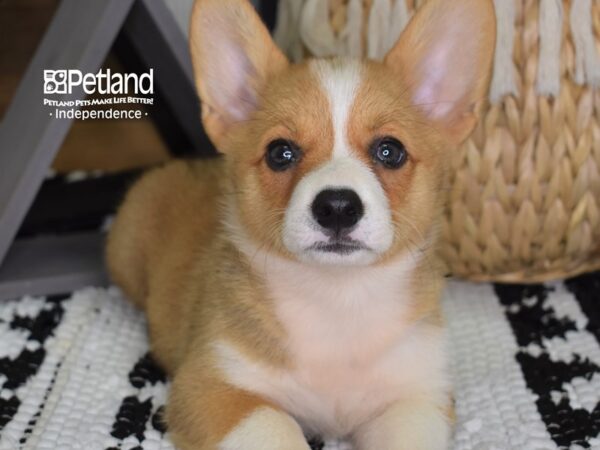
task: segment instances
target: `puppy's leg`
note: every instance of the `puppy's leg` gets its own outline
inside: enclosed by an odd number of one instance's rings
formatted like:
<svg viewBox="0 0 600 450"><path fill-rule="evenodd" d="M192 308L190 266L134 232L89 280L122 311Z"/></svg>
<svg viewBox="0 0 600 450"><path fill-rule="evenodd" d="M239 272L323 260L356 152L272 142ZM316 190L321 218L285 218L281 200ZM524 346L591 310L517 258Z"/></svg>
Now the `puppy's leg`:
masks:
<svg viewBox="0 0 600 450"><path fill-rule="evenodd" d="M379 416L367 423L361 426L355 436L355 440L358 450L447 450L449 443L452 418L452 412L450 408L425 398L415 398L401 401L393 404Z"/></svg>
<svg viewBox="0 0 600 450"><path fill-rule="evenodd" d="M221 441L218 447L219 450L280 450L284 449L295 450L308 450L309 447L298 424L290 416L275 408L266 405L257 407L236 425Z"/></svg>
<svg viewBox="0 0 600 450"><path fill-rule="evenodd" d="M186 450L310 450L299 425L292 417L258 396L238 389L220 380L214 376L203 376L199 373L188 370L183 367L177 374L173 382L166 415L169 432L177 449Z"/></svg>

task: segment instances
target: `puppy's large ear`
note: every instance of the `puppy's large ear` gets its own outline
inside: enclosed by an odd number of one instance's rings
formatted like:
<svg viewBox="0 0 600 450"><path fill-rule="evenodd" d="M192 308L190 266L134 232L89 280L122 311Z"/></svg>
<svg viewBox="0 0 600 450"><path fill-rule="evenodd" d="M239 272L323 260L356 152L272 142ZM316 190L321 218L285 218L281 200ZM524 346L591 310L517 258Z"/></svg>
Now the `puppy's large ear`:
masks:
<svg viewBox="0 0 600 450"><path fill-rule="evenodd" d="M430 119L437 123L457 145L466 138L476 123L475 103L484 98L488 88L492 65L496 33L496 21L492 0L429 0L420 8L404 30L397 43L385 57L385 63L398 73L408 88L414 104Z"/></svg>
<svg viewBox="0 0 600 450"><path fill-rule="evenodd" d="M286 58L273 42L268 32L248 0L196 0L192 14L190 28L190 45L196 83L202 103L202 118L207 134L218 148L223 135L233 123L247 119L257 105L260 91L271 75L287 66Z"/></svg>

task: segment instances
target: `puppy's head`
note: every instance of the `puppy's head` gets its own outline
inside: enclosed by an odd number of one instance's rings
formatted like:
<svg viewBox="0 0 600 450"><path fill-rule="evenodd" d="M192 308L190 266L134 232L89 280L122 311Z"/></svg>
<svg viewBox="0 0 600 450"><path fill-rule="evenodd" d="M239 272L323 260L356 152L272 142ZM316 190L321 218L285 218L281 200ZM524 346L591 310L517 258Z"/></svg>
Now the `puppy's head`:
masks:
<svg viewBox="0 0 600 450"><path fill-rule="evenodd" d="M291 65L277 48L250 4L245 0L197 0L191 22L191 50L205 128L218 149L226 155L232 189L224 194L228 205L230 230L255 246L304 262L335 265L363 265L375 263L407 248L424 244L434 227L442 202L441 190L450 154L475 125L475 104L486 95L495 39L495 22L492 0L430 0L417 12L383 63L342 59L312 60L300 65Z"/></svg>

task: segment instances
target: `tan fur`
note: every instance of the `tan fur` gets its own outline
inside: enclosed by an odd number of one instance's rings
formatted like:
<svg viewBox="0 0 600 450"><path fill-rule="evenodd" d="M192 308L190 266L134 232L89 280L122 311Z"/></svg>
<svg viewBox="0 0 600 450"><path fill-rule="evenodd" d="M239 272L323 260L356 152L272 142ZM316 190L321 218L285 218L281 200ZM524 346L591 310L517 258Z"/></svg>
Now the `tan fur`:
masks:
<svg viewBox="0 0 600 450"><path fill-rule="evenodd" d="M130 191L113 224L107 247L107 262L114 280L134 303L146 310L149 319L152 344L159 362L170 370L180 358L181 342L187 339L187 330L182 325L189 312L191 305L181 300L186 285L181 277L189 272L202 245L214 235L218 222L215 212L217 206L222 160L210 160L191 164L176 162L154 170L144 176ZM164 333L163 329L170 329L170 333Z"/></svg>
<svg viewBox="0 0 600 450"><path fill-rule="evenodd" d="M374 136L396 136L409 149L410 157L405 166L399 171L391 171L374 164L371 157L365 152L357 155L376 172L391 204L396 232L403 239L397 239L388 255L394 255L407 246L429 241L434 242L437 230L431 228L432 224L437 226L437 216L441 214L442 198L441 191L444 187L446 175L442 169L447 164L453 144L449 144L438 128L419 113L418 109L411 105L409 91L390 76L388 68L384 64L372 63L367 65L366 81L358 95L350 126L350 138L355 148L367 148ZM431 209L423 209L422 204L432 205Z"/></svg>
<svg viewBox="0 0 600 450"><path fill-rule="evenodd" d="M261 406L274 407L268 402L256 396L223 383L216 374L212 375L206 373L206 368L201 366L197 367L200 361L191 361L177 372L171 395L170 402L178 404L178 408L170 408L168 418L171 433L174 437L174 443L180 448L216 448L219 443L239 422ZM202 395L190 395L190 392L202 392Z"/></svg>
<svg viewBox="0 0 600 450"><path fill-rule="evenodd" d="M287 252L280 241L280 231L283 214L295 186L302 177L317 167L330 156L333 132L327 114L327 104L323 96L318 93L307 97L302 93L315 92L317 82L306 64L297 66L291 66L278 76L271 79L269 89L261 99L266 109L257 111L251 123L240 125L237 136L231 136L223 145L224 150L235 164L231 168L232 189L240 194L239 214L250 236L275 251L287 255ZM264 150L268 143L275 138L289 139L299 144L306 151L298 171L275 173L264 164ZM256 214L257 210L269 211L269 214L261 215Z"/></svg>
<svg viewBox="0 0 600 450"><path fill-rule="evenodd" d="M422 370L428 370L428 358L417 353L430 348L435 360L443 323L438 302L444 279L434 251L448 154L474 124L473 105L483 96L489 75L493 34L484 36L475 60L481 66L471 91L441 120L433 120L412 101L412 89L422 74L408 72L404 65L417 66L424 47L406 48L406 42L415 42L429 21L443 23L433 8L447 1L472 12L493 33L491 0L432 0L384 63L363 63L360 85L346 125L349 154L371 170L386 195L391 211L394 235L391 247L364 271L392 287L378 298L353 299L361 286L344 291L344 284L361 278L361 267L304 268L282 242L284 213L299 182L331 160L335 135L327 96L310 65L288 65L245 0L198 0L194 9L191 32L191 47L198 87L203 101L203 123L224 157L210 161L175 162L147 173L129 192L110 232L106 258L112 278L132 301L147 313L153 355L174 379L166 415L171 436L179 449L213 450L242 441L251 426L254 438L264 435L264 448L273 449L289 437L290 449L306 449L281 393L267 391L277 385L311 394L323 389L323 397L344 403L324 373L338 372L340 382L369 397L381 385L397 386L389 370L395 350L412 361L423 360ZM405 370L410 392L389 392L389 402L363 412L368 418L342 411L324 415L357 442L360 450L433 450L423 446L430 438L438 450L448 431L452 410L440 359L431 364L432 373L410 377L412 367ZM313 360L310 347L293 340L318 324L289 323L295 316L294 302L307 298L320 289L333 295L316 296L315 312L323 302L335 302L335 292L376 308L390 308L392 326L381 330L356 327L366 340L348 341L349 348L338 348L342 367L328 367L329 358ZM219 48L213 41L225 36L244 51L249 65L233 75L243 77L247 96L234 106L221 100L219 74L211 72ZM368 150L374 138L393 135L403 142L410 154L407 165L392 172L375 163ZM263 160L267 144L278 137L296 142L304 153L294 170L274 173ZM400 267L397 282L386 275L385 269ZM400 423L436 428L429 434ZM258 373L272 377L266 388L256 378ZM359 417L362 423L354 431L345 430ZM374 381L372 386L360 386L363 375ZM298 316L312 317L308 309L298 308ZM223 355L230 350L237 360L228 362ZM270 433L269 423L278 424L278 433ZM238 450L259 450L251 444ZM412 345L411 336L424 340ZM241 384L235 376L245 376Z"/></svg>

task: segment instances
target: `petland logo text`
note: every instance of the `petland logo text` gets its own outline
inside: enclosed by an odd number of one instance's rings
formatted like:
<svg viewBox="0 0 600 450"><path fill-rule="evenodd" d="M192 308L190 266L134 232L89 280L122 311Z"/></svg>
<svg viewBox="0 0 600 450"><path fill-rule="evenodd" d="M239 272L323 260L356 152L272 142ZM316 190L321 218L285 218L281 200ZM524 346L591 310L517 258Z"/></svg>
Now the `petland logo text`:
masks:
<svg viewBox="0 0 600 450"><path fill-rule="evenodd" d="M83 74L80 70L72 69L67 70L44 70L44 94L72 94L73 88L81 86L86 94L90 95L96 93L106 95L135 94L149 95L154 93L153 85L154 77L152 68L147 73L139 74L130 74L112 73L109 69L99 70L96 74L90 73Z"/></svg>

